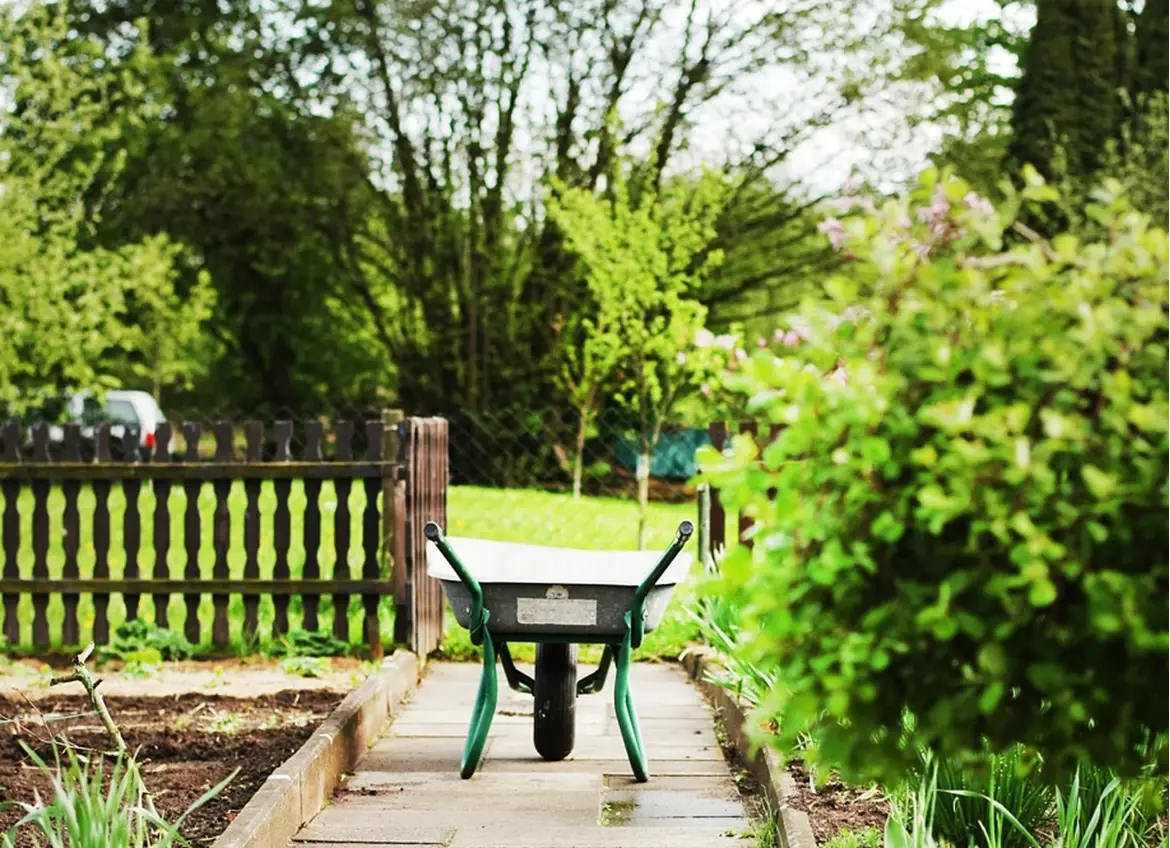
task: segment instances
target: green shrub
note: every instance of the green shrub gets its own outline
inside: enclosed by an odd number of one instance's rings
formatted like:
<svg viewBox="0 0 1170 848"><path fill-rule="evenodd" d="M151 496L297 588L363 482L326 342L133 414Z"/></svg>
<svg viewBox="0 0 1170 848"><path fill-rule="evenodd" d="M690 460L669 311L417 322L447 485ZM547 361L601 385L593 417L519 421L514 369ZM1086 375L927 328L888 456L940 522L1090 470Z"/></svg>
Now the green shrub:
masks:
<svg viewBox="0 0 1170 848"><path fill-rule="evenodd" d="M292 630L279 639L279 649L288 657L341 657L348 656L351 651L351 645L324 632L301 630Z"/></svg>
<svg viewBox="0 0 1170 848"><path fill-rule="evenodd" d="M114 659L124 662L136 661L150 663L190 659L194 654L195 648L181 633L160 627L143 619L137 619L124 622L118 627L110 644L98 649L98 660L102 662Z"/></svg>
<svg viewBox="0 0 1170 848"><path fill-rule="evenodd" d="M296 656L288 656L278 665L281 672L307 678L323 678L329 673L330 669L329 659L322 657Z"/></svg>
<svg viewBox="0 0 1170 848"><path fill-rule="evenodd" d="M1046 244L1017 226L1009 248L1001 243L1015 210L997 214L959 182L927 174L912 195L867 216L827 224L826 231L854 257L851 274L827 286L834 318L809 311L799 346L760 351L728 379L760 420L783 428L762 454L749 441L736 440L727 458L706 451L700 462L730 508L742 507L759 519L753 551L734 550L725 558L723 592L741 611L743 656L778 680L762 706L781 719L781 747L812 731L817 744L806 755L838 766L855 779L897 779L925 746L957 764L1022 742L1038 752L1054 773L1069 773L1081 759L1132 774L1145 762L1139 747L1150 732L1166 732L1169 707L1164 685L1167 649L1167 237L1115 196L1102 193L1088 213L1101 222L1109 240L1087 244L1063 235ZM1044 200L1051 195L1032 173L1027 196Z"/></svg>

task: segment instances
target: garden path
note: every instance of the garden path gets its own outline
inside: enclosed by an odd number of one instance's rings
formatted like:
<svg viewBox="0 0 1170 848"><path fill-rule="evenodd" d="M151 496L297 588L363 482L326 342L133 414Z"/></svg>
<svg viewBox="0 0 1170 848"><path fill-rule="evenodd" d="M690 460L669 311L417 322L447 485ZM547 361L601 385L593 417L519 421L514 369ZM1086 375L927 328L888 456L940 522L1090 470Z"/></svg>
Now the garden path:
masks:
<svg viewBox="0 0 1170 848"><path fill-rule="evenodd" d="M397 848L727 848L753 848L752 826L715 734L712 710L677 666L634 664L631 685L650 762L650 782L638 785L631 777L612 703L613 679L601 694L582 696L577 702L576 748L567 760L549 763L538 758L532 743L532 697L509 690L500 671L500 699L480 770L469 780L461 780L457 771L481 667L473 664L435 664L404 711L362 758L333 801L296 836L293 848L338 848L342 846L393 846Z"/></svg>

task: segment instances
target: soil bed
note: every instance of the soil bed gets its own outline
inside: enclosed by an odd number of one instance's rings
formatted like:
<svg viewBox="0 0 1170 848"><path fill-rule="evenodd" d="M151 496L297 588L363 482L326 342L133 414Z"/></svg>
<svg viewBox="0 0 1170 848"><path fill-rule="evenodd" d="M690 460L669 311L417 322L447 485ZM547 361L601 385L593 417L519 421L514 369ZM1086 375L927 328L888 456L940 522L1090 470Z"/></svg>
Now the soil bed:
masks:
<svg viewBox="0 0 1170 848"><path fill-rule="evenodd" d="M291 756L342 699L342 693L324 690L288 690L244 699L208 693L188 693L165 697L107 696L106 703L130 750L137 750L146 783L161 816L173 822L205 792L239 768L237 776L220 795L191 815L184 824L183 833L194 845L208 845L220 834L271 773ZM19 744L21 740L51 759L49 736L36 711L47 716L86 712L89 706L83 697L72 695L38 698L35 709L22 699L0 694L0 718L21 718L21 725L0 725L0 801L32 801L34 789L45 796L52 791L47 780L30 762ZM48 723L54 734L66 736L75 745L109 750L111 746L96 717ZM0 834L8 830L23 815L18 810L0 810ZM17 847L34 845L28 836L17 840Z"/></svg>
<svg viewBox="0 0 1170 848"><path fill-rule="evenodd" d="M877 828L879 832L883 830L890 808L881 791L848 786L834 775L814 793L810 787L809 776L802 763L795 761L789 763L787 767L795 782L797 796L788 800L791 807L803 811L808 815L811 828L818 844L822 845L846 830L855 833L868 828Z"/></svg>

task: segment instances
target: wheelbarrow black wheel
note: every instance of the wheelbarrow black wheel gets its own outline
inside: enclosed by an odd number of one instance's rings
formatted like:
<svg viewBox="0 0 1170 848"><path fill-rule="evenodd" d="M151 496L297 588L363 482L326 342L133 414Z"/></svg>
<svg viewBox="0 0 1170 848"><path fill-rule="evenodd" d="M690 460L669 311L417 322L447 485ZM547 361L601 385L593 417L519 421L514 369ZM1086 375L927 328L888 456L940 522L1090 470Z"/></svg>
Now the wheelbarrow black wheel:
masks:
<svg viewBox="0 0 1170 848"><path fill-rule="evenodd" d="M536 644L534 684L534 742L536 750L546 761L561 761L572 752L575 740L575 723L577 646L573 644Z"/></svg>

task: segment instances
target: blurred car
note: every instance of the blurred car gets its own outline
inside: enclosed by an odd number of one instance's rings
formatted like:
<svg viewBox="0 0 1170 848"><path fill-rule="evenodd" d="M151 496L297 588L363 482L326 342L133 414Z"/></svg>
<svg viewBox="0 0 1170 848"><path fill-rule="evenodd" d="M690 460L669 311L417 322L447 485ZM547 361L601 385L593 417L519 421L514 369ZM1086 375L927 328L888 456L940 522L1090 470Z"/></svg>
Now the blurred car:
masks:
<svg viewBox="0 0 1170 848"><path fill-rule="evenodd" d="M137 449L137 459L145 459L155 453L158 426L166 421L166 417L150 393L136 390L108 390L101 401L90 392L83 392L45 404L41 411L31 417L30 423L48 422L50 454L58 460L63 452L65 424L72 423L81 425L81 450L83 460L88 461L95 457L94 436L96 425L107 422L110 426L111 455L116 459L126 458L127 450ZM177 438L173 433L165 450L168 460L177 451ZM31 427L23 450L27 456L31 454L33 443Z"/></svg>

